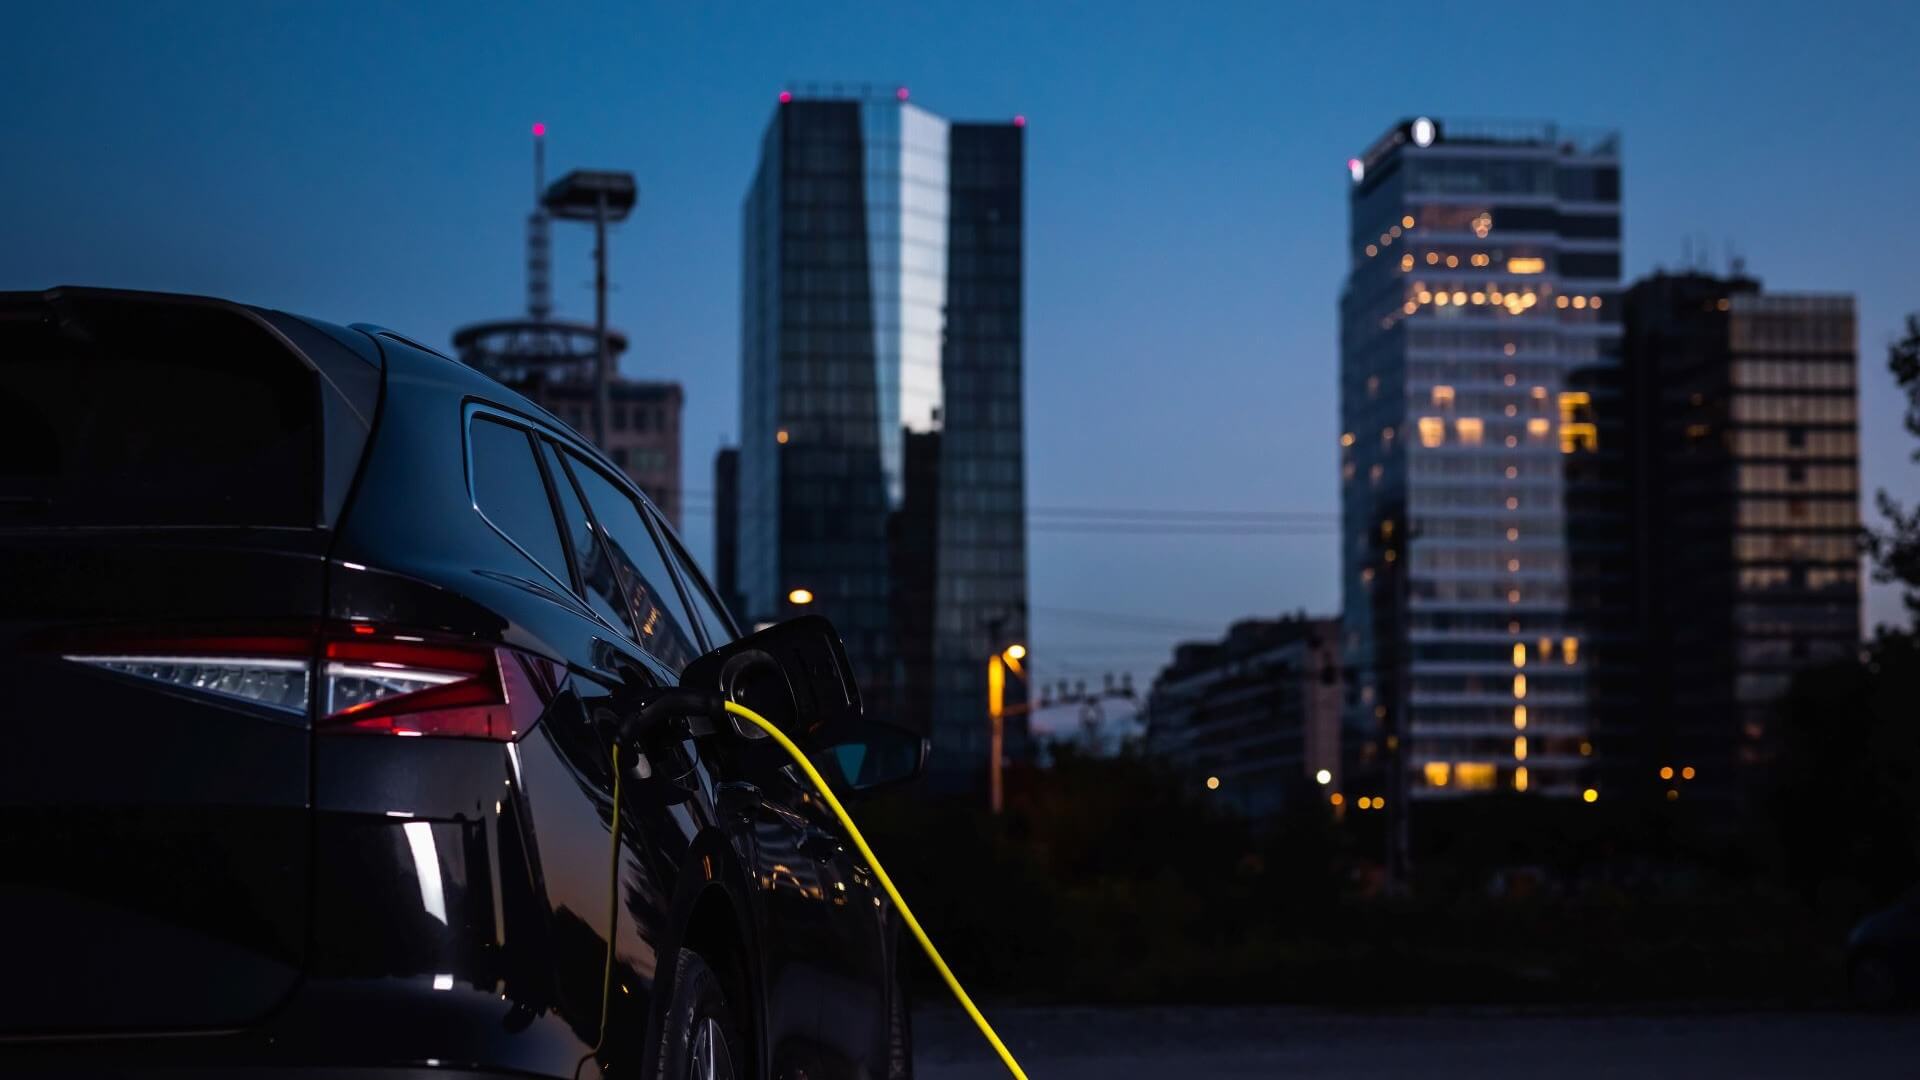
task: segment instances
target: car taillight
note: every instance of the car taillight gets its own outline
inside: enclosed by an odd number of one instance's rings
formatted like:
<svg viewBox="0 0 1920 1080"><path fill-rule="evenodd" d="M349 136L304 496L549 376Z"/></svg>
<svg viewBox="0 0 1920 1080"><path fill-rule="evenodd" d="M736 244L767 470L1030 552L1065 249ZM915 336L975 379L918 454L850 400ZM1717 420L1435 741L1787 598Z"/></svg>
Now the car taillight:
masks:
<svg viewBox="0 0 1920 1080"><path fill-rule="evenodd" d="M551 668L510 649L490 647L474 648L379 640L329 641L325 651L325 697L319 730L329 732L512 739L536 721L550 696Z"/></svg>
<svg viewBox="0 0 1920 1080"><path fill-rule="evenodd" d="M240 699L295 713L307 713L313 669L320 671L318 732L328 734L381 734L510 740L532 727L553 697L564 672L559 665L503 647L381 635L371 627L355 626L353 637L329 637L317 646L309 639L286 637L217 637L121 639L113 647L61 653L65 659L190 690Z"/></svg>
<svg viewBox="0 0 1920 1080"><path fill-rule="evenodd" d="M302 659L172 655L68 655L66 659L183 688L241 699L296 713L305 713L308 707L309 661Z"/></svg>

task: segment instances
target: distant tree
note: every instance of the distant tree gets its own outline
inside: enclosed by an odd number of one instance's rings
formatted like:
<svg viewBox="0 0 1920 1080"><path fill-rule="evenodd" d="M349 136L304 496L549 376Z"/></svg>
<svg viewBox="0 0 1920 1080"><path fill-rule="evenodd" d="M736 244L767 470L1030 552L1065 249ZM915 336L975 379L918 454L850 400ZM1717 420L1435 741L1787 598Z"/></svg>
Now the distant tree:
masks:
<svg viewBox="0 0 1920 1080"><path fill-rule="evenodd" d="M1920 504L1910 510L1883 489L1877 493L1877 506L1886 520L1884 528L1867 530L1866 549L1873 562L1873 575L1876 581L1898 584L1902 589L1904 603L1913 624L1920 627ZM1889 347L1888 368L1906 398L1904 425L1911 434L1920 438L1920 314L1907 315L1904 336ZM1920 462L1920 447L1911 456Z"/></svg>

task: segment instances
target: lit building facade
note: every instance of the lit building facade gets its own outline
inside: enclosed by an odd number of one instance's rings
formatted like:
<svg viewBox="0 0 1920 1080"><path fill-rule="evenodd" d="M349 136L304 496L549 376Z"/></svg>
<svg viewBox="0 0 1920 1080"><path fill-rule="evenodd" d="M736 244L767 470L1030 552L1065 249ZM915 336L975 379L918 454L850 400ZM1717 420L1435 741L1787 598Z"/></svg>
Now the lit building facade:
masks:
<svg viewBox="0 0 1920 1080"><path fill-rule="evenodd" d="M984 771L987 750L986 669L988 656L1027 636L1022 378L1023 134L1021 123L953 123L910 103L903 90L879 95L780 96L743 209L742 399L735 580L747 618L764 621L797 613L803 606L832 617L844 637L870 707L927 727L936 747L930 770L947 776Z"/></svg>
<svg viewBox="0 0 1920 1080"><path fill-rule="evenodd" d="M1342 790L1340 741L1342 690L1339 619L1290 618L1236 621L1222 641L1181 643L1152 686L1146 707L1148 752L1172 766L1185 783L1206 785L1224 803L1247 817L1273 817L1294 806L1329 798Z"/></svg>
<svg viewBox="0 0 1920 1080"><path fill-rule="evenodd" d="M1671 798L1731 795L1769 751L1770 710L1798 668L1849 657L1860 642L1856 316L1851 296L1765 293L1753 277L1656 274L1635 284L1626 297L1625 369L1633 413L1640 632L1649 643L1644 674L1646 697L1631 779L1672 791Z"/></svg>
<svg viewBox="0 0 1920 1080"><path fill-rule="evenodd" d="M1590 689L1594 660L1577 594L1624 563L1626 552L1582 552L1570 506L1605 514L1619 473L1582 468L1602 451L1603 376L1619 367L1620 169L1618 136L1537 125L1447 124L1422 118L1397 125L1351 162L1349 269L1341 300L1341 448L1344 654L1351 684L1345 713L1349 790L1429 800L1503 789L1554 797L1594 798L1595 721Z"/></svg>

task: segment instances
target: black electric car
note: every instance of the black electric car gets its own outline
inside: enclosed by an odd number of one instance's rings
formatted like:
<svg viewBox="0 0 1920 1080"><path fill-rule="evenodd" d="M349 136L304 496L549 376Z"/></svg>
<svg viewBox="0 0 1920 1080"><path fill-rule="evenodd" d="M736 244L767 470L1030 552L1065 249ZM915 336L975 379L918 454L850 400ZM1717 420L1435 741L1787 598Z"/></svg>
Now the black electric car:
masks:
<svg viewBox="0 0 1920 1080"><path fill-rule="evenodd" d="M660 514L602 455L553 416L479 373L392 333L194 297L66 288L0 295L0 1051L0 1075L902 1077L912 1071L895 910L817 796L771 743L720 718L644 716L684 680L716 694L756 695L848 793L918 772L925 748L916 734L863 719L843 649L822 619L783 624L745 639Z"/></svg>

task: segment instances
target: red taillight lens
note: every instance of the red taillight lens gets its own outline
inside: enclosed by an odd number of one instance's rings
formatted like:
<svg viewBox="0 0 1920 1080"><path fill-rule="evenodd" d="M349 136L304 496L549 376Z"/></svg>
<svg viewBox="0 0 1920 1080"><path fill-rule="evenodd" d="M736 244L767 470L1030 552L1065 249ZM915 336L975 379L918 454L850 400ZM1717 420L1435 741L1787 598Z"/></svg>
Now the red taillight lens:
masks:
<svg viewBox="0 0 1920 1080"><path fill-rule="evenodd" d="M320 647L319 732L330 734L381 734L511 740L532 727L554 696L564 673L560 666L507 648L382 635L372 627L355 625L349 637L329 637ZM171 636L115 639L110 645L61 652L67 660L150 679L181 689L238 698L293 712L306 713L315 646L312 639L286 636Z"/></svg>
<svg viewBox="0 0 1920 1080"><path fill-rule="evenodd" d="M317 727L328 732L514 739L537 719L551 693L543 691L551 678L534 679L536 663L507 648L468 648L360 638L329 642L326 649L325 715Z"/></svg>

